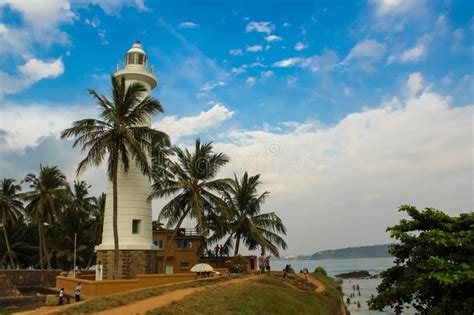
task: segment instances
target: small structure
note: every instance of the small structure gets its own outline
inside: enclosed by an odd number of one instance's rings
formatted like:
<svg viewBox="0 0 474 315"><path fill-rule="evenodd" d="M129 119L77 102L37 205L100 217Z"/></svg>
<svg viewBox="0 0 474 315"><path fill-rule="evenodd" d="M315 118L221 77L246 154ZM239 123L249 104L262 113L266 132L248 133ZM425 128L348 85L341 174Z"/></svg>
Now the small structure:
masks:
<svg viewBox="0 0 474 315"><path fill-rule="evenodd" d="M201 235L194 229L185 229L183 228L178 230L177 236L175 238L169 252L166 264L166 274L190 272L190 268L199 262L200 258ZM174 230L166 229L153 231L153 243L158 249L156 259L156 272L160 273L162 269L163 258L168 245Z"/></svg>

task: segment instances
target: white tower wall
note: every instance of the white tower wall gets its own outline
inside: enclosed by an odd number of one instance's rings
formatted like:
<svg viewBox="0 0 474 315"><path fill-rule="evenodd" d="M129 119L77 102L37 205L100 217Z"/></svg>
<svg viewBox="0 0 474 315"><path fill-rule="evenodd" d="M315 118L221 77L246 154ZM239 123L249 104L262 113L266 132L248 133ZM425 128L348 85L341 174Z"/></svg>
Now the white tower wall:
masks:
<svg viewBox="0 0 474 315"><path fill-rule="evenodd" d="M152 228L152 211L151 204L148 200L150 193L150 182L147 176L143 175L138 166L134 163L130 163L128 173L124 173L122 167L119 171L118 178L118 226L119 250L153 250L158 249L153 245ZM147 57L140 44L136 43L127 53L126 58L126 67L114 73L114 76L120 79L125 77L125 82L127 86L134 82L139 82L143 84L147 87L147 91L146 95L150 95L152 89L157 86L157 80L153 73L153 67L150 72L147 68ZM102 243L95 249L101 251L114 249L113 225L113 184L109 178L107 185ZM138 230L136 234L132 232L133 220L139 220ZM138 63L139 54L143 55L142 63ZM146 122L146 126L151 126L151 117Z"/></svg>

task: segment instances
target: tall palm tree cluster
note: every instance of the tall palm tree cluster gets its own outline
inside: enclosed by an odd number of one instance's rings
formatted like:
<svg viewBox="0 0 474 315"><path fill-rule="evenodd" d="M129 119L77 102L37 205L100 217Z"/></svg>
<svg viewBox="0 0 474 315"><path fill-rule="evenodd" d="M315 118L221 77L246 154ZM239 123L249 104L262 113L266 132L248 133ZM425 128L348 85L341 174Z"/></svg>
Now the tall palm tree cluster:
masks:
<svg viewBox="0 0 474 315"><path fill-rule="evenodd" d="M197 138L193 150L172 145L167 134L149 127L151 115L165 111L159 101L146 94L147 88L140 83L125 84L125 80L112 77L111 99L92 90L88 90L99 106L99 117L75 121L72 126L61 133L62 138L74 140L73 147L80 147L86 157L78 164L77 173L81 173L89 166L98 166L105 162L107 166L107 173L113 187L112 202L113 210L114 260L114 278L117 273L119 253L119 242L117 218L119 209L118 196L118 176L128 172L131 164L135 163L144 175L148 176L152 181L150 199L162 198L166 201L159 215L159 221L166 221L165 227L175 230L163 256L163 273L170 248L185 218L193 219L196 229L202 236L202 249L222 240L226 250L233 248L236 256L239 252L241 244L245 244L250 250L259 249L278 256L279 250L288 247L281 235L286 235L286 229L280 218L273 212L263 214L261 207L270 192L259 193L260 175L249 176L246 172L240 179L234 173L234 178L219 178L219 172L231 160L226 154L215 152L212 143L203 143ZM24 213L29 220L25 227L30 229L37 228L37 240L24 245L38 244L39 262L41 268L45 262L49 266L54 265L52 258L71 261L71 252L65 249L71 244L73 233L91 234L78 237L90 238L90 244L98 244L100 240L105 195L98 198L90 197L87 192L88 186L83 182L75 183L73 193L69 187L65 178L57 168L42 167L39 176L28 174L24 181L30 185L31 191L20 195L20 186L8 180L2 191L1 217L8 228ZM85 259L92 248L85 241L77 249ZM54 233L64 234L60 238L49 241L48 236ZM8 245L7 251L16 257L14 245ZM13 244L6 239L9 235L5 232L5 244ZM22 209L22 200L27 203ZM50 228L45 228L45 223L49 224ZM88 223L90 228L83 229ZM91 264L90 257L86 264Z"/></svg>
<svg viewBox="0 0 474 315"><path fill-rule="evenodd" d="M18 267L23 268L32 267L47 268L72 269L74 258L74 239L77 234L77 264L80 268L92 265L95 259L94 246L100 243L102 219L105 207L105 193L97 197L90 196L88 191L90 187L83 181L75 181L71 188L62 172L56 167L40 166L39 174L27 174L22 183L30 188L27 192L22 192L22 185L13 179L9 178L0 181L0 219L3 238L0 238L0 266L14 268Z"/></svg>

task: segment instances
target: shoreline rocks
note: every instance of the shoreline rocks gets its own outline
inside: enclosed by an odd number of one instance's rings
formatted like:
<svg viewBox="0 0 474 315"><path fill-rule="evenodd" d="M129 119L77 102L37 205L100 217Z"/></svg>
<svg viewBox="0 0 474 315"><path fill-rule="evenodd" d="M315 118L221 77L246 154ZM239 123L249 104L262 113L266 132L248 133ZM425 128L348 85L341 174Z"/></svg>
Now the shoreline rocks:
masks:
<svg viewBox="0 0 474 315"><path fill-rule="evenodd" d="M372 278L377 278L377 276L375 275L371 275L368 271L364 270L360 270L362 271L355 271L344 273L339 274L335 275L335 277L343 279L348 279L353 278L353 279Z"/></svg>

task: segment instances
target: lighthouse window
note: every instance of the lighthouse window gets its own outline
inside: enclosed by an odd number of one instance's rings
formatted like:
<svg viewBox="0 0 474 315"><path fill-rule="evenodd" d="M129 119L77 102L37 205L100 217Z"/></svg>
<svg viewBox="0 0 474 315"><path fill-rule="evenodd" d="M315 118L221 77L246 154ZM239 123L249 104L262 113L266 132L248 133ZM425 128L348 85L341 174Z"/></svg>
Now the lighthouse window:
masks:
<svg viewBox="0 0 474 315"><path fill-rule="evenodd" d="M133 64L133 54L127 54L127 64Z"/></svg>
<svg viewBox="0 0 474 315"><path fill-rule="evenodd" d="M144 55L142 54L138 54L138 64L143 64L144 62Z"/></svg>
<svg viewBox="0 0 474 315"><path fill-rule="evenodd" d="M141 220L134 220L136 219L132 220L132 234L137 234L139 233L140 225Z"/></svg>

